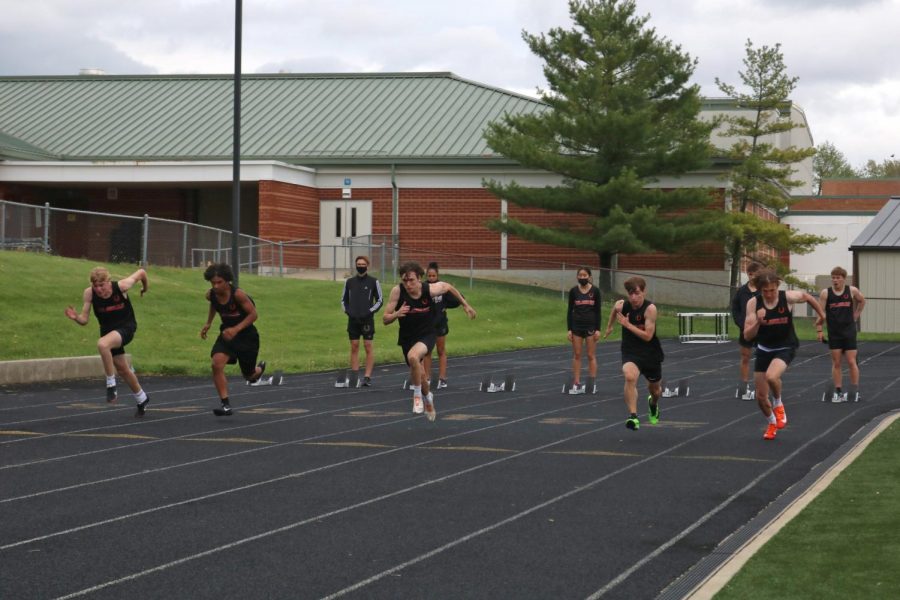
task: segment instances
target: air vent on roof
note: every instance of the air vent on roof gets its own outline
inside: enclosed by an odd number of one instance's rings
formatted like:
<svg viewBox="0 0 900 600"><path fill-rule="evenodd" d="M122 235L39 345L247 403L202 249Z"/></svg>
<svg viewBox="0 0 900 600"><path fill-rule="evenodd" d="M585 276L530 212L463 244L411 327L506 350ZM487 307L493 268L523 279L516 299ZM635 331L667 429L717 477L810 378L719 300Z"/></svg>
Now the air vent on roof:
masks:
<svg viewBox="0 0 900 600"><path fill-rule="evenodd" d="M84 76L101 76L106 74L105 70L98 68L83 68L79 70L79 75Z"/></svg>

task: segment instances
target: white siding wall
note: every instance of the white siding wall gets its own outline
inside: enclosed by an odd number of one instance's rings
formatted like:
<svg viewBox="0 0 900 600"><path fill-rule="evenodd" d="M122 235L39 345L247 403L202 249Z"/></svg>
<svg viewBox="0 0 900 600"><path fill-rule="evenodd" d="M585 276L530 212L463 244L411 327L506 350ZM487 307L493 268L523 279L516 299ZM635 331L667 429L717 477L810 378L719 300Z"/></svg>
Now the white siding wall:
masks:
<svg viewBox="0 0 900 600"><path fill-rule="evenodd" d="M873 219L874 215L861 216L851 215L788 215L781 220L795 231L835 238L834 241L818 246L812 253L805 255L791 254L791 267L799 279L814 285L816 275L828 275L834 266L841 266L853 275L852 253L848 248L869 222Z"/></svg>
<svg viewBox="0 0 900 600"><path fill-rule="evenodd" d="M860 290L867 299L866 305L861 316L861 330L867 332L892 333L900 332L900 252L858 251L860 276ZM876 298L886 298L894 300L880 300Z"/></svg>

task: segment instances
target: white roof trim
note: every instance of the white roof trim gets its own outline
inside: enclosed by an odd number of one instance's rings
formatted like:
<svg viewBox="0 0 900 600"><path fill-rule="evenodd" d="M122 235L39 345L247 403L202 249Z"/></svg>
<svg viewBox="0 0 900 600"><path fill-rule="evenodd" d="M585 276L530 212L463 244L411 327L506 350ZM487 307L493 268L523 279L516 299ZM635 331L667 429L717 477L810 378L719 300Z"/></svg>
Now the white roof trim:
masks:
<svg viewBox="0 0 900 600"><path fill-rule="evenodd" d="M120 184L135 183L139 184L174 183L223 183L232 181L234 167L230 161L175 161L163 162L117 161L113 162L43 161L0 161L0 181L23 183L75 183ZM315 187L316 170L274 161L243 161L240 168L240 177L243 182L270 180L311 187Z"/></svg>

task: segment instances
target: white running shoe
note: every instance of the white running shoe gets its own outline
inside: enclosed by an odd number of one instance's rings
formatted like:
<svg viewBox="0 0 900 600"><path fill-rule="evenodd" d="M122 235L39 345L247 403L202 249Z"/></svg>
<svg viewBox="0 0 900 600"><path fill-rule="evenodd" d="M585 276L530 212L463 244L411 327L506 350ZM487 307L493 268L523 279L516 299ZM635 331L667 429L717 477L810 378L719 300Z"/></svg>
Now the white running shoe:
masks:
<svg viewBox="0 0 900 600"><path fill-rule="evenodd" d="M430 422L434 422L436 418L436 412L434 404L433 395L430 391L425 399L425 403L424 412L426 417Z"/></svg>
<svg viewBox="0 0 900 600"><path fill-rule="evenodd" d="M422 414L424 411L424 407L422 397L418 395L415 395L413 401L413 414Z"/></svg>

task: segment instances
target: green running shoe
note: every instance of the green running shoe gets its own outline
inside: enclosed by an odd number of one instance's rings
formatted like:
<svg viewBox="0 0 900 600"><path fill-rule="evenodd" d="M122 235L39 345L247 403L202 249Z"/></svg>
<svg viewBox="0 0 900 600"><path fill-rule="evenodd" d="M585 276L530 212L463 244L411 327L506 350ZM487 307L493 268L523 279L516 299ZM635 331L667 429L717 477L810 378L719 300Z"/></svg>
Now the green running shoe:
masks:
<svg viewBox="0 0 900 600"><path fill-rule="evenodd" d="M628 429L635 430L639 429L640 426L639 419L635 417L632 417L627 420L625 424Z"/></svg>
<svg viewBox="0 0 900 600"><path fill-rule="evenodd" d="M648 395L648 419L650 424L657 424L659 419L660 413L658 402L654 405L652 402L652 395Z"/></svg>

